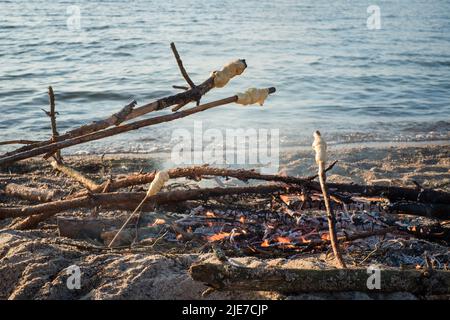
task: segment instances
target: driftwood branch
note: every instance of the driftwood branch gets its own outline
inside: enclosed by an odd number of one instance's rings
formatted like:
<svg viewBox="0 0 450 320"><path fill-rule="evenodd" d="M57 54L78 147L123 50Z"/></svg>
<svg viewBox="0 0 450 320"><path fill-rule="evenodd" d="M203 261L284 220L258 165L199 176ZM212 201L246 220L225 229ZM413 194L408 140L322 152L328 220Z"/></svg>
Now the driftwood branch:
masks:
<svg viewBox="0 0 450 320"><path fill-rule="evenodd" d="M422 216L431 217L439 217L447 215L450 210L450 205L446 204L433 204L413 202L397 202L388 206L388 210L392 213L401 214L406 214Z"/></svg>
<svg viewBox="0 0 450 320"><path fill-rule="evenodd" d="M54 160L52 161L51 162L51 166L56 170L64 174L74 180L78 182L91 191L100 189L100 186L92 180L86 177L79 172L65 165L61 162Z"/></svg>
<svg viewBox="0 0 450 320"><path fill-rule="evenodd" d="M134 210L147 194L143 192L118 192L112 193L95 194L74 199L56 201L32 206L16 208L0 208L0 220L6 218L29 217L23 221L18 223L14 228L21 229L33 228L40 222L52 217L54 214L68 210L83 208L92 208L100 206L106 208L110 208L126 210ZM162 192L152 196L148 197L147 201L143 206L143 210L148 209L152 210L154 204L165 204L191 200L199 200L230 195L255 194L271 194L280 192L293 191L301 191L301 187L290 187L278 185L263 185L261 186L226 188L211 188L188 190L178 190L167 192Z"/></svg>
<svg viewBox="0 0 450 320"><path fill-rule="evenodd" d="M58 130L57 132L56 117L57 112L55 110L56 107L55 102L55 97L53 89L50 85L48 88L49 101L50 107L50 111L45 113L51 118L52 140L54 142L56 142L59 135ZM55 152L55 159L56 157L57 161L61 161L61 154L59 150Z"/></svg>
<svg viewBox="0 0 450 320"><path fill-rule="evenodd" d="M121 217L107 218L98 219L100 218L87 218L59 217L57 219L57 223L59 235L63 237L67 237L75 239L92 239L101 240L101 233L105 231L118 229L122 225L126 219L126 215Z"/></svg>
<svg viewBox="0 0 450 320"><path fill-rule="evenodd" d="M195 167L177 168L171 169L167 171L171 179L184 178L188 178L198 180L204 177L212 176L231 177L244 181L253 180L259 180L277 182L281 182L289 184L295 184L309 186L310 180L314 179L317 176L302 178L277 175L261 174L253 170L237 169L218 168L206 166L193 166ZM122 188L150 183L152 182L157 172L134 174L120 179L103 183L96 188L90 191L97 193L102 192L108 183L108 191L110 192L118 190ZM71 196L72 198L87 195L84 191ZM334 163L325 170L327 171L333 168Z"/></svg>
<svg viewBox="0 0 450 320"><path fill-rule="evenodd" d="M433 189L420 190L409 188L390 186L381 186L375 185L371 186L367 185L347 184L341 183L327 183L330 192L348 193L355 195L361 195L369 197L376 196L381 196L393 202L404 200L413 201L423 203L450 204L450 193L441 191L431 190ZM436 218L447 219L450 217L450 213L440 216L436 216Z"/></svg>
<svg viewBox="0 0 450 320"><path fill-rule="evenodd" d="M80 136L53 143L40 147L35 148L31 150L0 158L0 166L12 163L17 161L52 152L65 148L87 142L97 140L111 136L145 127L154 125L182 118L200 112L237 101L237 96L233 96L231 97L208 103L185 110L166 115L138 121L112 128L94 132ZM276 88L269 88L269 93L274 93Z"/></svg>
<svg viewBox="0 0 450 320"><path fill-rule="evenodd" d="M55 190L48 190L40 188L34 188L21 185L13 183L10 183L5 186L4 193L9 196L17 197L25 200L43 202L47 202L54 201L62 197L62 192Z"/></svg>
<svg viewBox="0 0 450 320"><path fill-rule="evenodd" d="M194 280L203 282L217 290L258 291L274 291L286 293L315 292L340 292L344 291L381 292L397 292L402 291L420 294L450 294L450 271L433 271L382 269L380 273L381 284L379 290L369 290L367 283L369 275L366 269L330 269L326 270L300 269L275 267L269 268L240 266L235 264L216 262L207 262L195 264L190 267L189 273Z"/></svg>
<svg viewBox="0 0 450 320"><path fill-rule="evenodd" d="M109 127L116 125L121 122L131 120L151 112L164 109L175 105L186 104L192 101L198 101L200 97L201 97L214 88L214 76L212 75L202 83L186 91L173 95L161 98L157 100L139 107L134 107L129 110L125 106L122 110L126 109L130 112L121 113L125 115L118 121L117 113L105 119L94 122L90 124L84 125L76 129L70 131L58 137L57 141L61 141L81 136L98 131L103 130ZM25 146L3 155L2 158L5 158L38 148L45 147L55 142L51 139L46 141L42 141ZM2 165L2 160L0 157L0 165Z"/></svg>
<svg viewBox="0 0 450 320"><path fill-rule="evenodd" d="M373 186L350 184L327 183L329 190L332 194L342 194L347 193L353 196L358 195L368 197L381 196L390 200L394 203L403 200L414 201L414 199L418 199L422 200L413 209L411 204L394 204L390 210L394 213L406 213L435 218L443 220L450 219L450 210L447 210L450 204L450 194L445 192L429 190L423 191L409 188L382 186ZM250 180L260 180L286 183L296 185L308 190L313 190L321 193L320 184L314 181L309 181L315 176L304 178L274 175L261 174L253 170L233 169L216 168L207 166L195 166L197 167L178 168L167 170L171 179L182 178L192 178L197 180L203 177L213 176L232 177L245 181ZM109 193L126 187L151 183L155 177L155 173L144 173L142 174L133 174L121 179L108 181L91 190L94 194L104 192L105 188ZM87 196L88 192L82 191L67 197L71 199L79 197ZM433 203L438 200L440 203Z"/></svg>

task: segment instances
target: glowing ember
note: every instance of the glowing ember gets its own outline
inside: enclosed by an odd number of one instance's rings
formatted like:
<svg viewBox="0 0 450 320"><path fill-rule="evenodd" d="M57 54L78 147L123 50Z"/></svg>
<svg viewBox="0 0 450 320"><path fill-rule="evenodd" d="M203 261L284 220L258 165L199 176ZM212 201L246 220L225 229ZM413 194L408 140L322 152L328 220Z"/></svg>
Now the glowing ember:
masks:
<svg viewBox="0 0 450 320"><path fill-rule="evenodd" d="M324 240L330 240L330 236L329 233L326 232L321 234L321 239Z"/></svg>
<svg viewBox="0 0 450 320"><path fill-rule="evenodd" d="M208 241L214 242L215 241L219 241L224 239L230 237L231 233L225 232L221 232L208 237Z"/></svg>
<svg viewBox="0 0 450 320"><path fill-rule="evenodd" d="M245 218L246 217L242 216L239 218L239 222L243 224L245 223Z"/></svg>
<svg viewBox="0 0 450 320"><path fill-rule="evenodd" d="M207 217L215 217L217 216L213 213L215 212L209 211L207 211L206 214Z"/></svg>
<svg viewBox="0 0 450 320"><path fill-rule="evenodd" d="M287 195L280 195L280 199L287 205L289 205L291 202L291 200L289 196Z"/></svg>
<svg viewBox="0 0 450 320"><path fill-rule="evenodd" d="M291 240L289 238L285 237L277 237L276 240L279 243L287 244L291 243Z"/></svg>
<svg viewBox="0 0 450 320"><path fill-rule="evenodd" d="M304 195L290 194L283 194L285 195L280 195L280 199L287 205L289 206L289 205L299 201L305 201L306 199Z"/></svg>
<svg viewBox="0 0 450 320"><path fill-rule="evenodd" d="M269 247L270 245L269 241L266 239L261 243L261 245L259 246L264 247Z"/></svg>
<svg viewBox="0 0 450 320"><path fill-rule="evenodd" d="M165 224L167 222L163 219L158 218L156 219L155 219L152 225L152 226Z"/></svg>
<svg viewBox="0 0 450 320"><path fill-rule="evenodd" d="M301 236L300 239L301 243L311 243L312 241L308 239L303 236Z"/></svg>

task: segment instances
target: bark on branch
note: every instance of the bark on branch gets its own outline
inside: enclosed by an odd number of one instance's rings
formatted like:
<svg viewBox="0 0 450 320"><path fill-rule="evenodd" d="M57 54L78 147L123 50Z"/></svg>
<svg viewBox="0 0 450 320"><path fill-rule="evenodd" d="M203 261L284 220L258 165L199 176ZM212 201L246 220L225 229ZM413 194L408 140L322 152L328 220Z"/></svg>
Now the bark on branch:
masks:
<svg viewBox="0 0 450 320"><path fill-rule="evenodd" d="M256 267L252 268L219 262L209 262L199 263L191 266L189 272L194 280L202 282L218 290L257 291L274 291L286 293L315 292L331 292L354 291L371 292L366 283L369 276L366 269L332 269L324 270L283 268L277 267L268 268ZM402 291L420 294L450 294L450 271L430 271L385 269L380 271L381 281L379 292L397 292Z"/></svg>
<svg viewBox="0 0 450 320"><path fill-rule="evenodd" d="M84 176L79 172L71 168L66 166L62 163L55 160L51 162L51 166L56 170L62 173L83 185L85 187L89 190L96 190L100 189L100 186L92 180ZM97 191L100 192L102 191Z"/></svg>
<svg viewBox="0 0 450 320"><path fill-rule="evenodd" d="M55 190L47 190L40 188L34 188L21 185L13 183L10 183L5 186L4 193L9 196L16 197L27 200L32 201L45 202L54 201L63 196L62 192Z"/></svg>

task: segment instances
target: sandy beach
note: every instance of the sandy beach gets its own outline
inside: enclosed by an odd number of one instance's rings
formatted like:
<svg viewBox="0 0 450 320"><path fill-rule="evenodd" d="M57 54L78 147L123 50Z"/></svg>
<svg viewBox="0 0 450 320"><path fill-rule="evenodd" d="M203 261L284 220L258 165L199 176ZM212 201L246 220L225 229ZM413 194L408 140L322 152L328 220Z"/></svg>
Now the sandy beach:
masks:
<svg viewBox="0 0 450 320"><path fill-rule="evenodd" d="M149 246L144 241L136 247L112 251L98 248L99 243L95 240L62 238L58 233L57 218L53 217L42 223L35 230L0 230L0 298L5 299L230 299L331 299L408 299L433 298L409 293L376 293L354 292L326 293L314 292L292 295L281 294L277 292L227 292L215 291L207 295L201 295L208 287L189 276L188 269L194 263L217 260L216 254L208 250L204 251L187 243L180 249L179 245L165 241ZM330 159L339 161L328 174L329 181L365 184L398 185L413 187L417 184L426 188L450 191L450 145L430 145L358 148L348 146L330 149ZM448 247L401 233L379 237L375 236L352 243L345 247L345 258L352 262L350 268L367 266L375 262L386 268L424 268L424 253L428 252L435 260L437 268L446 269L450 258ZM150 172L161 167L161 160L148 155L127 155L82 156L64 156L65 163L97 182L105 181L110 176L118 177L137 172ZM83 188L63 175L56 173L46 161L34 159L16 163L1 171L0 182L2 187L11 183L15 183L44 190L59 190L62 194L75 193ZM248 266L274 265L280 267L318 269L334 267L328 250L294 255L289 257L264 259L258 256L230 257L236 263ZM311 150L282 152L281 173L290 175L307 176L313 174L316 170ZM82 209L70 210L60 213L56 217L88 217L99 216L105 218L126 216L126 212L115 210L105 210ZM67 268L72 265L80 266L82 275L82 290L69 290L66 285ZM158 217L179 217L190 214L195 207L163 207L157 209ZM0 194L1 207L33 204L28 201ZM382 242L390 244L370 259L364 258ZM179 184L191 187L198 183L181 179ZM322 215L324 211L306 210L303 214ZM1 220L2 228L10 225L14 219ZM222 183L229 185L240 184L233 179ZM134 191L144 190L145 186L137 186ZM364 214L356 209L352 209L355 215ZM215 181L207 181L208 186ZM404 251L405 246L411 249Z"/></svg>

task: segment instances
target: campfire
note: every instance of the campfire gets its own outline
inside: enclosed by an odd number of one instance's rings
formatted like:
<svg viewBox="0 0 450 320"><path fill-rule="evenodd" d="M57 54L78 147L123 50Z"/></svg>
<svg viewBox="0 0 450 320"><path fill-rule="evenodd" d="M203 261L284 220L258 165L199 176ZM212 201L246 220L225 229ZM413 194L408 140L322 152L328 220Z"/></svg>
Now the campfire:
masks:
<svg viewBox="0 0 450 320"><path fill-rule="evenodd" d="M276 91L274 87L259 89L251 88L243 93L204 104L199 101L211 89L224 87L232 78L241 75L247 67L245 60L237 60L214 72L201 84L195 85L187 74L174 44L171 44L178 66L189 87L182 87L183 92L137 107L134 101L106 119L82 126L59 136L56 128L55 99L53 89L49 90L51 108L52 138L46 141L22 141L25 146L0 156L0 165L11 175L0 182L2 201L0 216L4 232L36 229L57 230L56 242L91 252L121 254L135 252L174 254L211 254L218 259L213 263L191 264L190 273L194 280L202 281L215 290L229 290L233 284L242 290L272 290L280 292L339 290L347 279L346 285L359 284L355 288L345 287L349 290L368 290L360 285L365 282L367 264L372 261L403 269L385 271L405 281L386 284L385 290L418 291L426 289L440 294L448 293L450 280L448 271L450 235L450 194L442 190L427 189L417 184L416 188L329 182L326 175L337 165L337 160L329 164L326 142L318 131L314 132L315 165L318 173L307 177L260 173L256 170L203 166L174 168L167 170L137 172L99 177L90 177L66 164L59 150L71 146L178 119L216 107L232 103L244 105L261 104ZM311 270L263 268L259 274L250 267L242 267L234 259L253 257L260 259L284 259L293 260L321 254L332 260L333 268L324 268L322 275L311 274ZM12 175L18 162L38 155L43 155L48 168L61 174L56 179L58 188L33 187L37 183L45 184L46 176L34 176L30 179ZM173 106L172 113L131 122L136 117ZM212 177L219 187L203 188L196 183ZM327 277L340 280L327 288ZM425 254L419 258L411 252L419 249ZM192 102L198 105L179 111ZM266 276L274 282L263 282ZM312 284L304 279L318 280ZM349 278L340 279L343 273ZM227 186L231 181L237 185Z"/></svg>

